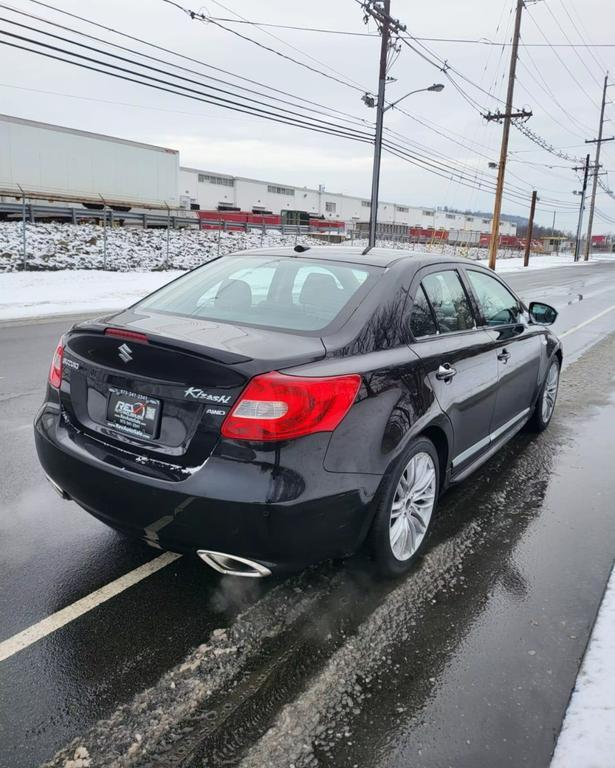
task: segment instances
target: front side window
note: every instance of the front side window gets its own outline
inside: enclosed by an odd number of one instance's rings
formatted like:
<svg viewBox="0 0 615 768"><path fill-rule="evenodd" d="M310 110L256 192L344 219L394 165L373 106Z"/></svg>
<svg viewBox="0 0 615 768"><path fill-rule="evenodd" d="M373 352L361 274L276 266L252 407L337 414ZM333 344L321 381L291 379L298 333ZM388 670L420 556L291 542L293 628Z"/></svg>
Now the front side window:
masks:
<svg viewBox="0 0 615 768"><path fill-rule="evenodd" d="M448 270L427 275L422 281L423 287L433 309L440 334L471 329L475 326L471 307L457 271Z"/></svg>
<svg viewBox="0 0 615 768"><path fill-rule="evenodd" d="M410 329L414 338L418 338L436 334L437 330L431 310L422 286L419 286L413 304L410 322Z"/></svg>
<svg viewBox="0 0 615 768"><path fill-rule="evenodd" d="M371 267L295 258L263 255L255 257L226 256L207 264L162 288L136 305L135 312L140 309L237 324L255 325L293 331L316 331L327 327L363 286L376 280L381 270Z"/></svg>
<svg viewBox="0 0 615 768"><path fill-rule="evenodd" d="M468 269L467 274L478 301L479 307L487 325L495 326L518 323L520 319L521 309L518 301L512 293L501 283L489 275Z"/></svg>

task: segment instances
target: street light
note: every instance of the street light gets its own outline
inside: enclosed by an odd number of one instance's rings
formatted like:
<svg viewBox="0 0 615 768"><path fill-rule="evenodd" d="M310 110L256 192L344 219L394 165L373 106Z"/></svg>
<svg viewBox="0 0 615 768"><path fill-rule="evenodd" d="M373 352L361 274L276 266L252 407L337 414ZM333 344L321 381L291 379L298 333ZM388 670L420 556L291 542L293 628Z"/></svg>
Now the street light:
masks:
<svg viewBox="0 0 615 768"><path fill-rule="evenodd" d="M444 89L444 85L440 83L435 83L428 87L411 91L395 101L385 106L386 64L386 52L388 48L388 36L383 33L382 38L381 61L381 67L377 103L371 94L365 93L362 98L363 102L369 107L376 106L377 111L372 180L372 186L370 208L370 216L368 246L365 253L375 245L376 237L377 214L380 165L382 146L383 120L385 112L394 107L409 96L421 92L440 92Z"/></svg>
<svg viewBox="0 0 615 768"><path fill-rule="evenodd" d="M383 112L385 112L392 108L411 95L422 92L440 92L445 88L444 84L439 83L435 83L428 87L414 90L409 92L400 98L384 107ZM372 108L376 106L375 99L371 94L365 93L362 98L362 100L368 107Z"/></svg>
<svg viewBox="0 0 615 768"><path fill-rule="evenodd" d="M384 111L388 111L389 109L393 108L403 100L409 96L417 93L424 92L440 92L445 88L444 84L439 83L435 83L428 87L411 91L395 101L387 105L384 109Z"/></svg>

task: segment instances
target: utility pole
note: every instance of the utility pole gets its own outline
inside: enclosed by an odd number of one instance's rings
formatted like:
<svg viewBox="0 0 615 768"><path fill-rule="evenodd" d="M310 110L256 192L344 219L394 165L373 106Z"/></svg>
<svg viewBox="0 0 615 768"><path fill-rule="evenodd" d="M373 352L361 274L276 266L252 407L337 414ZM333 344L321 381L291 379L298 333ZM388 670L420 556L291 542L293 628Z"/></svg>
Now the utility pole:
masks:
<svg viewBox="0 0 615 768"><path fill-rule="evenodd" d="M579 260L582 234L582 222L585 204L585 199L588 181L588 176L590 161L590 154L587 154L583 170L584 170L583 184L581 194L578 222L575 245L574 256L575 263ZM577 171L582 169L576 166L573 170Z"/></svg>
<svg viewBox="0 0 615 768"><path fill-rule="evenodd" d="M537 200L537 192L535 189L532 193L528 227L523 266L526 267L529 265L529 261L532 237L533 235L533 228L536 204Z"/></svg>
<svg viewBox="0 0 615 768"><path fill-rule="evenodd" d="M366 22L369 17L373 18L379 26L381 38L378 91L376 107L377 108L374 147L368 242L368 250L374 246L376 241L376 235L379 189L380 166L381 162L383 124L385 108L385 94L387 78L387 60L392 32L396 34L406 30L405 26L390 16L390 0L366 0L362 5L365 15Z"/></svg>
<svg viewBox="0 0 615 768"><path fill-rule="evenodd" d="M382 139L386 82L386 67L390 36L390 0L383 0L383 9L385 16L381 26L381 42L376 123L375 140L373 162L368 248L375 247L376 237L377 215L379 193L379 182L382 147Z"/></svg>
<svg viewBox="0 0 615 768"><path fill-rule="evenodd" d="M511 118L530 117L532 113L524 111L516 113L512 113L513 105L514 85L515 81L522 12L524 5L524 0L517 0L516 12L509 73L505 112L489 113L483 117L489 121L494 120L503 120L503 129L495 197L491 237L489 249L489 267L495 270L499 237L500 218L505 175L505 171L508 148Z"/></svg>
<svg viewBox="0 0 615 768"><path fill-rule="evenodd" d="M594 140L586 140L586 143L596 143L596 148L591 199L588 220L588 226L587 235L584 258L586 262L589 258L591 247L591 242L595 203L600 163L600 156L601 144L605 141L612 141L615 137L611 137L604 140L602 136L603 130L605 105L606 101L606 92L608 85L608 71L605 76L604 81L599 124L598 138Z"/></svg>

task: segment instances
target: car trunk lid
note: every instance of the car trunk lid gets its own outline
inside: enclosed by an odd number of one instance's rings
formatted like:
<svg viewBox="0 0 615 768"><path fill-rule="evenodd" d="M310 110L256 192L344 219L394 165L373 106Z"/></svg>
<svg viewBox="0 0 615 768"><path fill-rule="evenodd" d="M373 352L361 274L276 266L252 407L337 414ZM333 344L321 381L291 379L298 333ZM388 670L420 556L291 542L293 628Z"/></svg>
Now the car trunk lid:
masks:
<svg viewBox="0 0 615 768"><path fill-rule="evenodd" d="M79 325L66 336L64 354L64 376L69 386L62 386L61 399L68 419L76 429L114 449L105 459L131 470L177 479L183 478L206 460L219 438L222 422L250 378L256 374L323 358L326 352L320 338L154 313L137 314L129 310L101 321Z"/></svg>

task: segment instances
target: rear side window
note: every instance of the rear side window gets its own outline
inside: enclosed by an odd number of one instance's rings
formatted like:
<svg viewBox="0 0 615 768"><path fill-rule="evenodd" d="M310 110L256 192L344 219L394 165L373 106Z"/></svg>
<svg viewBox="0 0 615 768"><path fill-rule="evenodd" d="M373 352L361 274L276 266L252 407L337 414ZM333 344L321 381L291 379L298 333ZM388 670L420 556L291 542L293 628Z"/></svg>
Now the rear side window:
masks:
<svg viewBox="0 0 615 768"><path fill-rule="evenodd" d="M413 304L410 322L410 327L412 334L415 338L436 334L437 330L431 310L422 286L419 286Z"/></svg>
<svg viewBox="0 0 615 768"><path fill-rule="evenodd" d="M222 257L188 274L141 301L135 308L231 323L253 325L290 330L319 331L330 325L348 303L359 298L377 278L381 270L375 267L277 256L235 256Z"/></svg>
<svg viewBox="0 0 615 768"><path fill-rule="evenodd" d="M496 279L483 273L472 270L467 270L467 274L477 299L482 314L487 325L497 326L507 324L519 323L521 309L518 301L512 293Z"/></svg>
<svg viewBox="0 0 615 768"><path fill-rule="evenodd" d="M458 273L452 269L427 275L421 282L434 312L439 333L447 333L471 329L475 326L474 319L469 302Z"/></svg>

